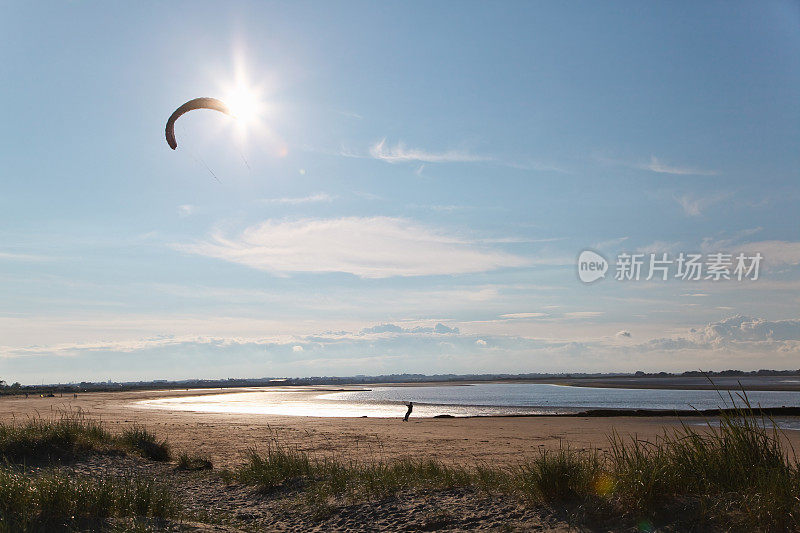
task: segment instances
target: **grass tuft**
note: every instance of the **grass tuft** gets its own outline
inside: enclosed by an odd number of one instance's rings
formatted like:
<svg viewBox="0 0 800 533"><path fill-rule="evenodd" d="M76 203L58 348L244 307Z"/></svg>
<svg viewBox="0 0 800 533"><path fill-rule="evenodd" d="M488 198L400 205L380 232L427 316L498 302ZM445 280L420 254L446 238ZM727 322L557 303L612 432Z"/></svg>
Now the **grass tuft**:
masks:
<svg viewBox="0 0 800 533"><path fill-rule="evenodd" d="M603 461L600 455L595 451L575 451L563 446L556 450L540 450L539 455L529 462L520 466L519 485L523 492L530 495L537 495L546 501L567 501L586 496L591 493L593 488L602 476Z"/></svg>
<svg viewBox="0 0 800 533"><path fill-rule="evenodd" d="M166 441L159 441L154 434L139 426L128 428L118 435L113 434L104 428L100 422L86 418L80 413L66 413L55 419L33 418L20 423L5 424L0 422L0 460L12 463L53 462L72 460L80 455L91 452L124 454L128 452L133 452L155 461L167 461L171 458L170 448Z"/></svg>
<svg viewBox="0 0 800 533"><path fill-rule="evenodd" d="M181 508L166 487L148 479L139 478L119 479L73 476L54 471L48 471L35 475L16 472L7 467L0 467L0 531L11 531L18 532L92 528L99 521L113 517L174 517L179 515Z"/></svg>
<svg viewBox="0 0 800 533"><path fill-rule="evenodd" d="M169 445L165 440L159 441L155 435L143 427L136 425L125 429L118 439L121 444L139 453L145 457L155 461L169 461L171 457L171 451Z"/></svg>
<svg viewBox="0 0 800 533"><path fill-rule="evenodd" d="M701 431L683 424L677 431L665 434L654 442L645 442L635 439L625 440L615 433L611 438L611 454L609 465L621 498L634 509L644 514L650 512L666 499L679 500L694 499L707 517L721 517L739 527L773 530L795 529L800 527L800 473L793 450L785 450L782 444L780 431L775 423L751 407L744 392L740 396L742 404L729 413L722 413L718 425L709 421Z"/></svg>
<svg viewBox="0 0 800 533"><path fill-rule="evenodd" d="M651 529L666 524L689 529L716 527L726 529L777 531L800 529L800 471L792 450L786 450L774 423L752 408L743 392L740 397L742 405L732 410L721 415L719 422L696 428L685 425L651 442L632 437L624 439L614 432L610 437L611 450L604 454L594 450L575 450L562 446L559 450L542 451L515 470L503 470L481 466L450 466L434 460L399 459L392 462L345 460L327 457L317 458L273 441L263 455L251 450L246 464L230 474L234 479L257 486L266 491L283 490L302 492L308 502L330 508L330 502L343 497L358 499L388 496L410 490L436 490L464 487L516 495L528 500L578 507L582 515L591 521L623 519L635 524L650 524Z"/></svg>
<svg viewBox="0 0 800 533"><path fill-rule="evenodd" d="M208 470L214 468L211 460L204 456L192 456L185 452L183 452L179 455L176 468L180 470Z"/></svg>
<svg viewBox="0 0 800 533"><path fill-rule="evenodd" d="M20 424L0 424L0 458L11 462L48 461L69 459L83 452L107 447L113 440L112 435L97 422L85 419L80 416L63 416L59 419L52 421L41 419L32 419Z"/></svg>

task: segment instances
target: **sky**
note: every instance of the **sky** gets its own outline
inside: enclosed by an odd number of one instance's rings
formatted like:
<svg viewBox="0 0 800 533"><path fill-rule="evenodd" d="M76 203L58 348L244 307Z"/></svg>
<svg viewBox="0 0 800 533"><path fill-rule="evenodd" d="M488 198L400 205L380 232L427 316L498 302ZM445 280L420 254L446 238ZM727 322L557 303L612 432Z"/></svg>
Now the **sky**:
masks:
<svg viewBox="0 0 800 533"><path fill-rule="evenodd" d="M9 383L410 373L593 372L800 368L800 4L793 2L173 2L74 2L4 2L0 28L1 99L5 102L0 138L0 376ZM621 253L678 257L680 253L762 255L757 278L682 280L675 270L649 280L615 278ZM203 109L186 114L176 123L177 151L164 142L165 119L183 102L202 95L251 104L232 117ZM606 275L590 284L580 281L577 258L588 249L608 261Z"/></svg>

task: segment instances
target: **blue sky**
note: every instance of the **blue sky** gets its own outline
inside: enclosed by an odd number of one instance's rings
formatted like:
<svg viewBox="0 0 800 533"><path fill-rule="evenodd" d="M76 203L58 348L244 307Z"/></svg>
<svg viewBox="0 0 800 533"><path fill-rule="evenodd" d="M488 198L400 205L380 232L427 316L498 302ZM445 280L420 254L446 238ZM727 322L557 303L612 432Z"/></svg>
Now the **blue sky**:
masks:
<svg viewBox="0 0 800 533"><path fill-rule="evenodd" d="M132 5L91 2L6 4L0 24L4 114L0 137L0 378L20 382L452 372L612 371L800 367L800 175L800 7L789 1L678 3L392 3L142 2ZM613 259L622 252L761 252L765 260L757 281L615 281ZM179 104L197 96L228 96L236 86L258 96L257 118L245 124L209 110L186 114L177 123L178 150L170 150L163 137L164 121ZM607 278L586 286L576 276L576 257L586 248L600 252L613 264Z"/></svg>

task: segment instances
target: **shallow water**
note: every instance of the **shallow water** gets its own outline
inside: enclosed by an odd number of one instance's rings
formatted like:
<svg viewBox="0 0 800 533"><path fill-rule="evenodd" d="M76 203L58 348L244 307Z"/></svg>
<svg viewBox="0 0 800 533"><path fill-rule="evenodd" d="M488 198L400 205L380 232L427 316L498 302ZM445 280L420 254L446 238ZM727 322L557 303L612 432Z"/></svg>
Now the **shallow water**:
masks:
<svg viewBox="0 0 800 533"><path fill-rule="evenodd" d="M414 401L413 417L430 417L439 415L468 416L520 414L555 414L575 412L590 409L709 409L730 406L730 400L726 392L722 397L716 391L688 390L591 388L543 384L486 383L470 385L400 386L352 388L345 391L327 391L323 389L276 387L198 396L173 397L137 402L138 407L204 412L329 417L396 417L405 414L405 402ZM765 407L800 406L800 392L778 391L747 391L751 405Z"/></svg>

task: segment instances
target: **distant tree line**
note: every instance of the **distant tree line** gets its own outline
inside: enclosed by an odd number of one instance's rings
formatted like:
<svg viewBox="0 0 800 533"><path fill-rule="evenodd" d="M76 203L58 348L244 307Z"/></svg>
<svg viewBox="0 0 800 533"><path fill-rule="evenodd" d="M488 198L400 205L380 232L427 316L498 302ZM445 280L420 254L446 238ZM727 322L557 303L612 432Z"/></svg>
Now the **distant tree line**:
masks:
<svg viewBox="0 0 800 533"><path fill-rule="evenodd" d="M374 376L361 375L340 377L332 376L322 376L286 378L248 378L161 380L126 382L91 382L83 381L79 383L40 385L21 385L18 381L9 386L6 381L0 380L0 394L43 394L145 390L151 390L165 388L213 388L254 387L300 385L317 385L340 386L385 383L454 382L521 381L615 377L638 377L657 378L680 377L711 377L732 376L736 377L759 376L800 376L800 370L773 370L763 369L755 371L727 370L714 372L690 371L679 373L670 373L666 372L648 373L641 371L633 373L560 373L488 374L394 374Z"/></svg>
<svg viewBox="0 0 800 533"><path fill-rule="evenodd" d="M800 370L777 370L763 369L755 371L746 371L729 369L721 371L687 371L679 374L663 372L653 373L647 373L642 371L638 371L633 374L636 377L715 377L713 376L724 377L753 376L789 376L800 375Z"/></svg>

